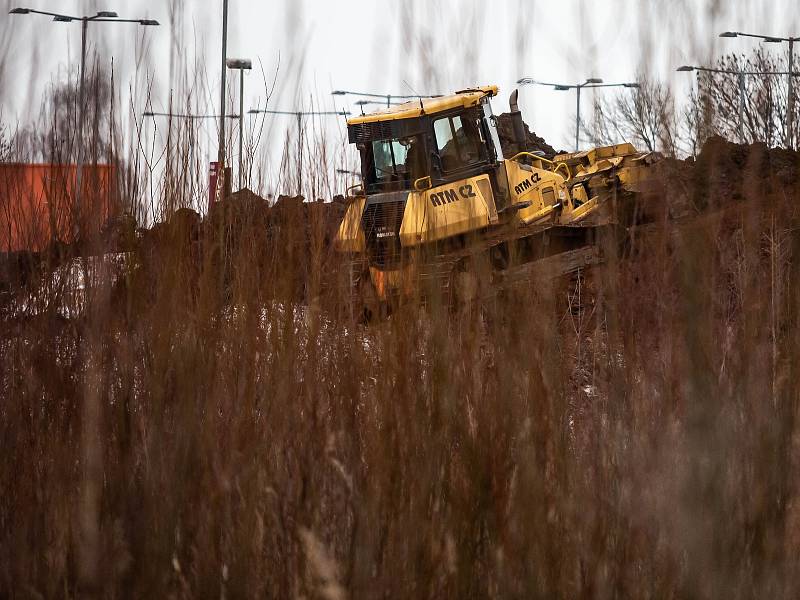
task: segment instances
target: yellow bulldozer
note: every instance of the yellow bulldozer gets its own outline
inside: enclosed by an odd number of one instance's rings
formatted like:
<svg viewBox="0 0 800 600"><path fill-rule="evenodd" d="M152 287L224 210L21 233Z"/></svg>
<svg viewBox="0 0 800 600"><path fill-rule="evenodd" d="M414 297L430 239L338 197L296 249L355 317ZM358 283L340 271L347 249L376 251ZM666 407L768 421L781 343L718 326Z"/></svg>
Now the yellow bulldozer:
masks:
<svg viewBox="0 0 800 600"><path fill-rule="evenodd" d="M559 275L602 261L596 240L597 229L627 227L635 217L633 198L655 157L627 143L546 158L542 152L523 151L504 157L496 119L489 100L499 92L495 85L461 90L451 95L413 101L347 120L349 140L360 152L362 181L340 224L335 241L336 249L352 256L351 283L368 316L409 298L426 298L435 293L450 303L462 303L535 276L544 266ZM524 147L525 133L515 90L510 97L511 117L516 147Z"/></svg>

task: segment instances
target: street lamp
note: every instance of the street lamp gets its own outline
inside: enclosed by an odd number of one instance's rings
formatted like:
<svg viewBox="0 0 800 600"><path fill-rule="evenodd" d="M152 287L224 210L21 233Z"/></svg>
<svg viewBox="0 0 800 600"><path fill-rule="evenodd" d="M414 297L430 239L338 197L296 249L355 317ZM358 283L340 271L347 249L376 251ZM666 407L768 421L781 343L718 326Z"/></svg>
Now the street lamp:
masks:
<svg viewBox="0 0 800 600"><path fill-rule="evenodd" d="M373 100L362 99L352 103L357 106L375 105L379 105L383 106L385 104L383 101ZM398 105L402 103L398 102L392 102L389 104L387 104L387 107L391 105Z"/></svg>
<svg viewBox="0 0 800 600"><path fill-rule="evenodd" d="M520 85L529 85L533 84L551 87L557 91L567 91L571 89L576 89L576 121L575 144L575 150L577 153L579 146L580 124L580 111L581 89L586 88L617 87L633 88L635 89L640 87L637 82L616 83L606 84L599 78L589 78L580 84L559 84L543 82L530 78L521 78L516 83Z"/></svg>
<svg viewBox="0 0 800 600"><path fill-rule="evenodd" d="M27 8L12 8L8 14L19 15L38 14L53 17L53 22L66 22L81 21L81 53L78 107L79 111L80 127L84 121L84 83L87 29L90 22L135 23L144 26L158 26L159 22L152 19L119 19L117 13L112 11L99 11L95 15L79 17ZM76 209L79 215L82 180L83 156L83 137L79 136L76 181Z"/></svg>
<svg viewBox="0 0 800 600"><path fill-rule="evenodd" d="M82 127L84 120L84 83L87 27L89 22L135 23L145 26L159 25L157 21L150 19L119 19L116 12L108 11L101 11L92 16L77 17L68 15L26 8L12 8L8 14L19 15L39 14L52 17L54 22L67 22L80 21L82 26L80 75L79 86L78 111L80 122L77 127ZM81 200L83 157L83 135L81 134L78 142L75 201L73 211L75 217L73 226L76 240L80 237L82 220ZM94 571L97 565L97 558L90 550L86 550L87 554L83 555L82 549L78 557L79 564L84 566L78 572L79 584L87 583L94 587L96 575ZM102 459L92 459L92 448L99 444L95 434L90 433L93 429L91 419L84 424L84 433L83 444L90 469L98 468L102 473ZM95 415L99 408L95 399L86 399L84 403L84 416ZM87 483L82 491L82 499L84 502L93 500L92 485L88 483L91 478L87 475ZM80 527L82 535L88 533L91 529ZM90 398L95 395L89 394ZM87 581L83 582L84 577Z"/></svg>
<svg viewBox="0 0 800 600"><path fill-rule="evenodd" d="M243 172L243 115L244 115L243 100L244 86L243 71L252 69L252 62L248 59L235 59L233 58L226 61L227 68L239 70L240 86L240 101L239 124L239 171L238 175L239 183L239 189L242 190Z"/></svg>
<svg viewBox="0 0 800 600"><path fill-rule="evenodd" d="M250 109L247 113L252 115L261 114L286 115L295 116L297 125L298 145L298 193L302 193L302 138L301 134L302 124L302 118L305 116L349 116L351 113L347 111L288 111L265 109Z"/></svg>
<svg viewBox="0 0 800 600"><path fill-rule="evenodd" d="M361 110L361 114L364 115L364 107L370 105L379 105L384 106L384 103L387 108L401 104L400 102L383 103L383 101L362 99L355 102L354 101L354 105L358 106Z"/></svg>
<svg viewBox="0 0 800 600"><path fill-rule="evenodd" d="M408 100L440 97L440 95L408 95L386 94L381 94L358 92L343 90L334 90L331 95L337 96L352 95L361 96L369 98L376 98L385 99L387 108L392 105L392 98Z"/></svg>
<svg viewBox="0 0 800 600"><path fill-rule="evenodd" d="M738 122L738 132L739 142L745 144L744 133L744 115L745 93L744 73L741 70L737 71L725 69L719 69L703 67L699 67L690 65L683 65L676 70L678 72L688 72L701 71L715 73L732 74L737 76L739 93ZM723 37L730 37L729 35ZM725 32L729 34L730 32Z"/></svg>
<svg viewBox="0 0 800 600"><path fill-rule="evenodd" d="M359 172L346 169L338 168L337 167L336 172L337 174L348 175L352 176L357 177L360 179L362 178L362 174Z"/></svg>
<svg viewBox="0 0 800 600"><path fill-rule="evenodd" d="M784 73L788 75L787 94L787 117L786 148L793 148L793 121L794 117L793 112L794 103L793 84L793 54L794 42L800 41L800 37L781 37L728 31L730 32L723 32L719 37L726 38L747 37L756 38L768 43L779 43L788 42L788 72Z"/></svg>
<svg viewBox="0 0 800 600"><path fill-rule="evenodd" d="M217 119L221 116L217 114L194 114L163 112L146 111L141 114L145 117L161 117L161 116L173 118L198 119ZM234 114L229 115L225 115L225 118L234 119L238 119L240 115Z"/></svg>
<svg viewBox="0 0 800 600"><path fill-rule="evenodd" d="M740 143L745 144L744 127L744 111L746 91L745 88L745 76L762 76L766 75L770 76L791 75L791 72L778 72L750 71L723 69L688 65L684 65L675 70L678 72L688 72L699 71L724 74L736 75L738 80L739 96L738 133Z"/></svg>

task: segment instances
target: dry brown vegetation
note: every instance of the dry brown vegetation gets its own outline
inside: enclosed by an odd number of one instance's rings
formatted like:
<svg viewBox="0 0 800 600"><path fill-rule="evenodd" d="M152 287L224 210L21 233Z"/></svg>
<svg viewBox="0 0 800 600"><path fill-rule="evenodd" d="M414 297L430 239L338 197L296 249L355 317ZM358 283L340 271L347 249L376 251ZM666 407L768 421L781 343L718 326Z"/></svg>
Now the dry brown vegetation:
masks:
<svg viewBox="0 0 800 600"><path fill-rule="evenodd" d="M666 174L652 201L666 207L679 203L697 217L652 225L618 258L570 280L542 281L461 314L434 308L401 310L384 322L366 327L349 318L348 296L322 284L344 270L325 245L326 226L298 208L266 226L246 210L220 212L201 238L197 221L175 217L154 242L140 242L122 279L97 278L80 313L64 313L71 298L42 277L37 304L7 306L2 328L2 447L7 451L0 470L0 584L22 596L74 595L80 590L99 590L103 595L377 597L795 597L798 587L796 557L800 545L796 435L798 346L796 272L798 155L716 141L693 167L675 162L684 180Z"/></svg>
<svg viewBox="0 0 800 600"><path fill-rule="evenodd" d="M202 219L189 209L198 182L176 177L151 208L171 215L167 223L136 233L130 218L115 232L35 258L2 297L0 331L0 595L12 597L106 597L505 598L796 598L800 590L800 451L797 427L800 353L798 278L800 155L757 144L741 147L713 137L695 162L661 162L655 187L642 198L659 218L620 247L607 242L605 263L570 278L536 281L483 304L455 312L437 304L399 309L389 319L365 326L352 311L346 263L330 250L333 205L292 202L268 210L246 193ZM120 165L121 195L132 197L148 167ZM128 252L123 268L86 258L109 248ZM72 257L88 285L81 294L62 277ZM176 135L176 161L193 137Z"/></svg>

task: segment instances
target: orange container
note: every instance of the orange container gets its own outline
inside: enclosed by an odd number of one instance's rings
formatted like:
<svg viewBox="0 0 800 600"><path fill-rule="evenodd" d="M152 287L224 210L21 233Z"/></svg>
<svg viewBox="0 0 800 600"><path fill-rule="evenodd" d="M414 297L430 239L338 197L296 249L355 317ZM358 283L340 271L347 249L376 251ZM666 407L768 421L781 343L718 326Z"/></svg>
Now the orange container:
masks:
<svg viewBox="0 0 800 600"><path fill-rule="evenodd" d="M97 234L114 212L112 197L114 168L110 165L87 165L82 168L82 194L76 199L77 179L77 165L2 163L0 167L0 252L29 251L37 252L43 250L54 240L70 243L80 238L85 239Z"/></svg>

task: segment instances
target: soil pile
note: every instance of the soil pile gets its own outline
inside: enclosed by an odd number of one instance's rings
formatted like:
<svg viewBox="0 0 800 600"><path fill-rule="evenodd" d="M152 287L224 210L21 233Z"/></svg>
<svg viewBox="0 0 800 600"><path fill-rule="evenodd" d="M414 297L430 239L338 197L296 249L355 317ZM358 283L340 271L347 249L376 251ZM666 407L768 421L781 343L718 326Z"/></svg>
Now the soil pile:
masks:
<svg viewBox="0 0 800 600"><path fill-rule="evenodd" d="M652 176L646 188L647 199L667 207L671 218L683 218L732 206L746 199L759 198L766 200L782 197L796 197L800 191L800 152L778 148L769 148L766 144L760 143L745 145L733 143L721 137L715 136L708 139L695 159L691 158L683 160L666 158L655 163L652 167Z"/></svg>
<svg viewBox="0 0 800 600"><path fill-rule="evenodd" d="M521 151L541 151L545 153L545 157L551 159L557 154L556 150L541 137L534 132L532 132L527 124L523 122L526 138L525 147L521 147L514 139L512 119L510 113L501 113L497 118L498 132L504 156L509 157Z"/></svg>

